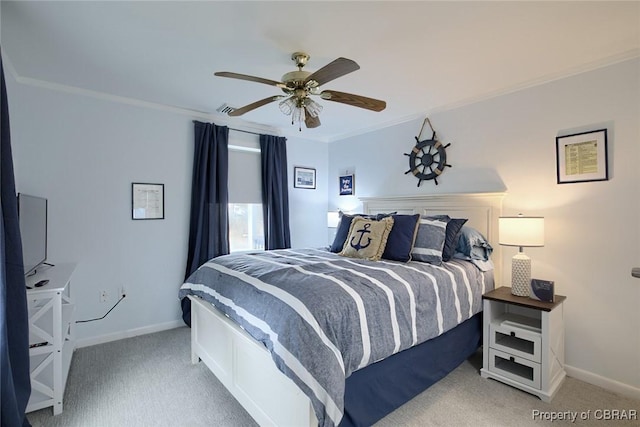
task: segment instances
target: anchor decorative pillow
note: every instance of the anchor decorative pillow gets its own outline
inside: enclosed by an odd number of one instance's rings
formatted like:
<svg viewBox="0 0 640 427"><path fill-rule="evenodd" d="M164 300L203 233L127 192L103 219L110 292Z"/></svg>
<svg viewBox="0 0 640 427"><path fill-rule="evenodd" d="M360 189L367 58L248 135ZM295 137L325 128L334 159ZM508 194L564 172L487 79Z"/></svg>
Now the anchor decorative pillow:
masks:
<svg viewBox="0 0 640 427"><path fill-rule="evenodd" d="M388 237L394 223L393 217L386 217L379 220L363 218L357 215L352 221L349 231L348 237L345 242L340 255L355 258L371 260L375 261L380 260L385 249Z"/></svg>

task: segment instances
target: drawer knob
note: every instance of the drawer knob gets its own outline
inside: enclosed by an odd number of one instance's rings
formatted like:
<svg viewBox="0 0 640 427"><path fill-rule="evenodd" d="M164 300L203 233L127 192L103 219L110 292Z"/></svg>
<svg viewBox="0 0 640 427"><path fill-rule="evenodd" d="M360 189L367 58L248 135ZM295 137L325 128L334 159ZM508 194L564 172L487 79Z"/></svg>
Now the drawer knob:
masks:
<svg viewBox="0 0 640 427"><path fill-rule="evenodd" d="M516 335L515 332L511 331L513 332L510 332L510 336L513 337L517 336Z"/></svg>
<svg viewBox="0 0 640 427"><path fill-rule="evenodd" d="M510 357L510 361L513 362L515 362L515 358L514 357Z"/></svg>

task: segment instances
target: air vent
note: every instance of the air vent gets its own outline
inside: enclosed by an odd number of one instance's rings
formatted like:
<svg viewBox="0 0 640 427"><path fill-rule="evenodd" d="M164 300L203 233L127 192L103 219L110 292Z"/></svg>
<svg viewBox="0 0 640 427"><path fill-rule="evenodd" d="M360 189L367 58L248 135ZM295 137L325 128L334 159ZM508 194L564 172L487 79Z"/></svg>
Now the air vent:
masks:
<svg viewBox="0 0 640 427"><path fill-rule="evenodd" d="M232 107L225 103L218 107L216 111L220 113L227 114L228 114L237 109L233 107Z"/></svg>

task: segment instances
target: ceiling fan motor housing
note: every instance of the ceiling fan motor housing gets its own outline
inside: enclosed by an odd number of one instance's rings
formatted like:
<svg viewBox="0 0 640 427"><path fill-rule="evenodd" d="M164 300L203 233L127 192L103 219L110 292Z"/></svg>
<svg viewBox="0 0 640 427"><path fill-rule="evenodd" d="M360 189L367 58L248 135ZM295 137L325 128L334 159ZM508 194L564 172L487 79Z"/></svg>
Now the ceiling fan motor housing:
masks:
<svg viewBox="0 0 640 427"><path fill-rule="evenodd" d="M289 95L296 91L296 96L307 96L309 91L305 90L304 94L299 91L300 89L307 89L319 86L313 82L306 82L307 78L313 73L301 70L307 63L310 58L310 56L304 52L294 52L291 56L291 58L295 63L299 70L286 73L282 77L282 82L286 84L287 88L282 90Z"/></svg>
<svg viewBox="0 0 640 427"><path fill-rule="evenodd" d="M294 71L286 73L282 77L282 82L286 83L288 87L290 82L295 86L302 85L308 76L309 76L313 73L307 71L297 70L299 71Z"/></svg>

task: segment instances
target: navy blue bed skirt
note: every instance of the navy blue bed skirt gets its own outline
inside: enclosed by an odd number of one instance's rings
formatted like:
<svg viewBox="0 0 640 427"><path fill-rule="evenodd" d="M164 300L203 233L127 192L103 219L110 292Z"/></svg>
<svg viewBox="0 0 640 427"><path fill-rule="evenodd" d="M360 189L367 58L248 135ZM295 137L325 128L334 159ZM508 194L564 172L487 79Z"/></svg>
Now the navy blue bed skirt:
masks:
<svg viewBox="0 0 640 427"><path fill-rule="evenodd" d="M444 377L477 351L482 341L482 311L455 328L433 339L399 353L355 372L346 380L345 399L345 412L340 427L361 426L370 426L413 398Z"/></svg>

